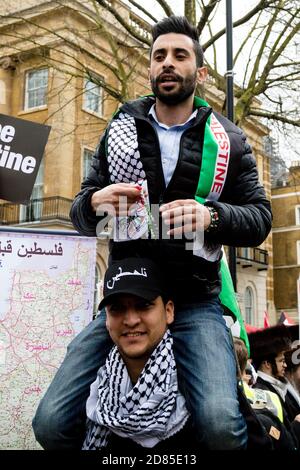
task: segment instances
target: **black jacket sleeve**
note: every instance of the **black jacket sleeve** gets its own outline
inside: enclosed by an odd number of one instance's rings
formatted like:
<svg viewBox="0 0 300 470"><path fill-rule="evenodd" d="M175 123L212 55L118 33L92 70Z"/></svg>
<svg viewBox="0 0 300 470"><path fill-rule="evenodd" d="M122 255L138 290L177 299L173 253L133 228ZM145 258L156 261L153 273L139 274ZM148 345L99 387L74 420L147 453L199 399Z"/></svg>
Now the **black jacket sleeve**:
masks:
<svg viewBox="0 0 300 470"><path fill-rule="evenodd" d="M106 135L105 131L97 148L92 160L90 172L87 177L82 183L80 192L76 195L71 207L70 213L70 217L74 226L80 234L88 236L96 236L96 231L97 225L107 214L100 215L96 215L91 206L91 198L93 193L109 185L108 168L105 149Z"/></svg>
<svg viewBox="0 0 300 470"><path fill-rule="evenodd" d="M295 420L291 423L291 427L292 431L296 437L296 438L298 442L298 449L300 449L300 422L296 420Z"/></svg>
<svg viewBox="0 0 300 470"><path fill-rule="evenodd" d="M260 245L266 238L271 229L272 217L270 202L267 200L264 188L259 182L255 158L252 153L250 145L247 143L245 135L240 130L240 133L237 145L241 146L241 156L238 165L238 169L234 178L228 178L231 184L225 193L224 191L220 200L215 202L211 201L206 204L216 208L219 215L219 224L217 229L209 235L211 241L231 246L239 246L250 247Z"/></svg>

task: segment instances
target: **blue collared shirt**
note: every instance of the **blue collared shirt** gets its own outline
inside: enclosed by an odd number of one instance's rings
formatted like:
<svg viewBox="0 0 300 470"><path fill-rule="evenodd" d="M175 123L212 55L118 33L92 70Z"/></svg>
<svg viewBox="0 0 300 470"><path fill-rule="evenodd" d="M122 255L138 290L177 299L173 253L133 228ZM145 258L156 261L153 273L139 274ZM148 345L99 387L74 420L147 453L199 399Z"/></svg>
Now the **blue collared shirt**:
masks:
<svg viewBox="0 0 300 470"><path fill-rule="evenodd" d="M163 172L166 186L168 185L174 172L179 155L180 145L180 140L184 130L192 125L197 114L197 110L194 111L186 122L182 124L171 126L170 127L164 124L159 122L155 110L155 105L154 103L148 113L158 134Z"/></svg>

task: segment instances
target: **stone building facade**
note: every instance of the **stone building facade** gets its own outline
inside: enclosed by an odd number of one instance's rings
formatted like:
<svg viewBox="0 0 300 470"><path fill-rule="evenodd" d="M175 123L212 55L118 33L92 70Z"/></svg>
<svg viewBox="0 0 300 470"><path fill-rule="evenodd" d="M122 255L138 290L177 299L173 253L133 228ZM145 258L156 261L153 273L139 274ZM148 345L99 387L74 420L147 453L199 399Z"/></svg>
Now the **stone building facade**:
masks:
<svg viewBox="0 0 300 470"><path fill-rule="evenodd" d="M287 182L284 186L279 186L272 188L273 226L274 266L274 299L278 316L283 310L293 319L298 323L299 315L299 308L300 296L298 280L300 276L300 162L293 162L289 170L289 176Z"/></svg>

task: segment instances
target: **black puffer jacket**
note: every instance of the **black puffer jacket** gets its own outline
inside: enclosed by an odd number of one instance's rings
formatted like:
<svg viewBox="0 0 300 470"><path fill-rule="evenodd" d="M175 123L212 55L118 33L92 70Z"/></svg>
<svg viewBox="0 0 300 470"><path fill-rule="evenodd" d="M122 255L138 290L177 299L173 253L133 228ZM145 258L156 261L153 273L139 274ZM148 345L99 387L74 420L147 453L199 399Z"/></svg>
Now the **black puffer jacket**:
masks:
<svg viewBox="0 0 300 470"><path fill-rule="evenodd" d="M206 242L237 246L257 246L264 241L271 228L271 209L263 188L259 182L255 160L245 136L241 130L223 116L216 113L218 119L224 127L230 139L231 156L225 185L219 201L208 203L217 208L220 220L218 229L213 233L204 234ZM150 204L160 204L178 199L194 199L200 172L205 123L212 110L206 107L199 107L197 116L193 125L184 131L180 144L180 152L176 168L169 185L165 187L158 136L147 114L154 101L154 97L148 97L129 102L122 106L120 110L134 117L137 130L139 149L148 184ZM179 300L183 298L192 301L206 297L212 294L218 294L220 290L219 269L219 261L213 262L194 256L192 250L185 250L185 240L137 240L110 244L111 259L118 259L130 256L149 256L159 263L166 272L166 276L170 284L172 295ZM91 207L90 200L94 192L110 184L106 154L106 132L102 138L94 156L91 169L73 203L70 214L74 225L82 235L96 236L96 226L101 218L96 216Z"/></svg>
<svg viewBox="0 0 300 470"><path fill-rule="evenodd" d="M272 384L268 382L261 377L258 377L256 382L253 388L258 388L263 390L267 390L277 394L281 403L283 411L283 423L287 430L293 437L297 448L300 449L300 422L297 420L295 420L295 416L293 413L289 415L290 411L289 404L286 400L284 401L277 391L272 385Z"/></svg>

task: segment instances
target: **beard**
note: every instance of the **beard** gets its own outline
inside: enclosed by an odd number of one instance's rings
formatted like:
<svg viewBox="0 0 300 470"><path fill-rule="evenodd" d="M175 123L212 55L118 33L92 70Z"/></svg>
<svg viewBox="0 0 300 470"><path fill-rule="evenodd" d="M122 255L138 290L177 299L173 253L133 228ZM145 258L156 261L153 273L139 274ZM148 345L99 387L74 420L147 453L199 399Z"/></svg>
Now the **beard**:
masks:
<svg viewBox="0 0 300 470"><path fill-rule="evenodd" d="M181 75L175 74L173 70L169 70L165 69L161 74L156 77L151 77L151 87L154 94L160 101L170 106L179 104L183 102L188 98L195 92L197 81L197 71L183 78ZM174 92L163 89L164 90L160 90L159 85L163 80L163 75L167 74L174 76L174 81L178 82L180 85L178 89Z"/></svg>
<svg viewBox="0 0 300 470"><path fill-rule="evenodd" d="M286 379L283 374L279 374L278 368L276 362L274 361L275 362L271 362L272 373L273 377L280 381L280 382L285 383L286 383Z"/></svg>

